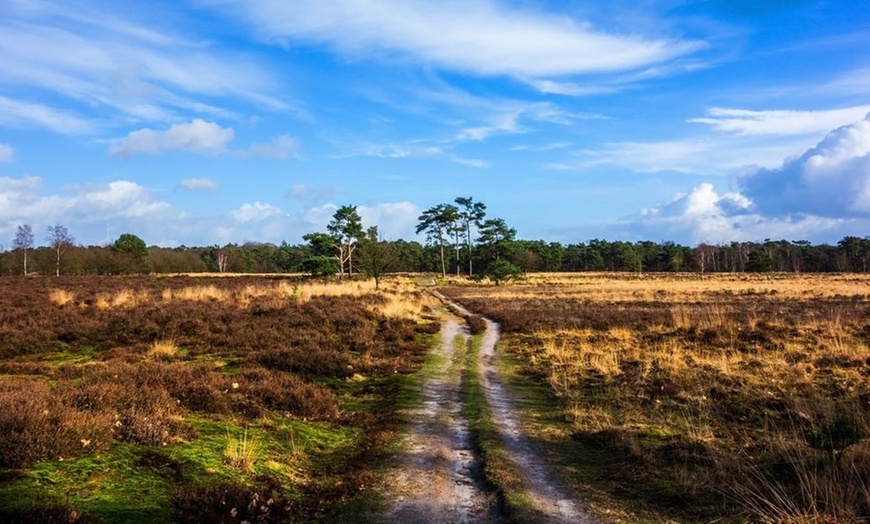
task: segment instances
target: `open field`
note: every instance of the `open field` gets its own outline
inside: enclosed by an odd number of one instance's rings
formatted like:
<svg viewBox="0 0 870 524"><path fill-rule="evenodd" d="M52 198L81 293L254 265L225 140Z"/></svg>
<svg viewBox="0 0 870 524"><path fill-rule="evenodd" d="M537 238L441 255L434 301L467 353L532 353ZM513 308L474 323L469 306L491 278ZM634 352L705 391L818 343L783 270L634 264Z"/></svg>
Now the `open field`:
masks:
<svg viewBox="0 0 870 524"><path fill-rule="evenodd" d="M595 510L618 521L852 522L870 519L870 277L863 275L722 275L542 274L511 286L451 286L442 291L470 310L501 323L505 335L499 348L509 356L505 369L518 375L513 385L527 398L527 430L554 459L576 487L581 485Z"/></svg>
<svg viewBox="0 0 870 524"><path fill-rule="evenodd" d="M195 278L138 277L0 278L0 522L278 522L333 518L347 500L354 500L371 485L377 463L388 451L408 374L419 367L437 325L424 315L430 300L408 283L386 281L377 294L370 283L312 284L279 277Z"/></svg>

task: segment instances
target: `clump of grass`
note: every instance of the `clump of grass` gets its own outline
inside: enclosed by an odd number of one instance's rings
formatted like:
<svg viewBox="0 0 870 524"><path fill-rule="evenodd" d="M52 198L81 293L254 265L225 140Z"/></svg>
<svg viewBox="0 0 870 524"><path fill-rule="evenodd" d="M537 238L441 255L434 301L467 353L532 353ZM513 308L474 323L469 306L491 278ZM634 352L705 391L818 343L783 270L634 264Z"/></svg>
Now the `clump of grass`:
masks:
<svg viewBox="0 0 870 524"><path fill-rule="evenodd" d="M50 301L61 307L67 304L74 302L76 296L74 292L69 291L62 289L54 289L50 291L49 296Z"/></svg>
<svg viewBox="0 0 870 524"><path fill-rule="evenodd" d="M152 343L147 353L149 357L161 360L172 360L178 357L180 350L176 342L172 339L164 339L155 341Z"/></svg>
<svg viewBox="0 0 870 524"><path fill-rule="evenodd" d="M262 456L261 443L252 433L250 436L246 428L240 436L236 436L227 434L227 442L223 454L228 464L232 467L249 473L253 471L256 464Z"/></svg>

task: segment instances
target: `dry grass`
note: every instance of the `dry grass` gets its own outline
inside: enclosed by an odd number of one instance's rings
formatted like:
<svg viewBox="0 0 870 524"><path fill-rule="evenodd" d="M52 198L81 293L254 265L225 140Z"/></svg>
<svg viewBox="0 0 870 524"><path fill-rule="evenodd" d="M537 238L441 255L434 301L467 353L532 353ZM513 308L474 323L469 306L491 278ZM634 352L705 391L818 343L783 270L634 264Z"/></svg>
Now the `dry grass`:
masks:
<svg viewBox="0 0 870 524"><path fill-rule="evenodd" d="M547 385L558 399L571 426L571 439L588 446L591 456L607 456L613 461L601 481L616 478L619 492L627 490L670 513L684 505L688 521L746 517L759 522L855 522L870 514L870 399L870 277L863 275L672 276L581 275L531 275L531 283L504 288L458 287L446 291L465 306L501 322L508 334L503 341L528 373Z"/></svg>
<svg viewBox="0 0 870 524"><path fill-rule="evenodd" d="M152 343L147 353L148 357L164 360L171 360L177 358L180 352L179 348L175 340L169 339L157 340Z"/></svg>
<svg viewBox="0 0 870 524"><path fill-rule="evenodd" d="M52 289L49 294L49 300L53 303L61 307L66 305L75 301L76 296L74 292L69 291L62 289Z"/></svg>

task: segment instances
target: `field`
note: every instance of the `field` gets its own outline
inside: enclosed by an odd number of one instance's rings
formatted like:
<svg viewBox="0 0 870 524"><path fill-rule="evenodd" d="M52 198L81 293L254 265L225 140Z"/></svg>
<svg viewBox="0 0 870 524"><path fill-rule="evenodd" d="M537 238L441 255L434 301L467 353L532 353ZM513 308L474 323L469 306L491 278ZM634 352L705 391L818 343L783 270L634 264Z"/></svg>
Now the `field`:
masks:
<svg viewBox="0 0 870 524"><path fill-rule="evenodd" d="M499 350L508 355L503 371L514 374L513 387L526 397L527 429L598 513L623 522L856 522L870 519L870 277L863 275L725 275L542 274L510 286L453 285L442 291L470 310L499 322L504 331Z"/></svg>
<svg viewBox="0 0 870 524"><path fill-rule="evenodd" d="M396 412L407 393L408 374L420 366L437 324L424 316L430 299L409 283L387 282L375 293L373 283L314 284L278 277L199 278L197 277L10 277L0 279L0 522L269 522L329 520L354 512L346 506L369 488L399 422Z"/></svg>

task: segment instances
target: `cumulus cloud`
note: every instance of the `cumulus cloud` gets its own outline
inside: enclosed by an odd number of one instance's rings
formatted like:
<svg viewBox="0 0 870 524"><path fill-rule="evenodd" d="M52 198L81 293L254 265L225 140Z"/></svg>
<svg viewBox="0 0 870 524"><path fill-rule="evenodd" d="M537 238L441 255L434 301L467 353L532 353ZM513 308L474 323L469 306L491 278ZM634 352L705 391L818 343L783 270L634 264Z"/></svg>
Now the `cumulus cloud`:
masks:
<svg viewBox="0 0 870 524"><path fill-rule="evenodd" d="M233 139L234 131L230 128L224 128L213 122L209 122L199 119L195 119L188 123L172 125L167 131L162 131L145 128L132 132L109 149L111 153L119 156L128 157L139 154L158 154L165 150L176 150L216 154L225 151L227 143Z"/></svg>
<svg viewBox="0 0 870 524"><path fill-rule="evenodd" d="M267 220L269 218L282 215L281 209L273 205L261 203L258 201L253 203L246 203L237 209L231 212L231 215L236 221L244 223Z"/></svg>
<svg viewBox="0 0 870 524"><path fill-rule="evenodd" d="M290 156L298 155L300 148L299 142L294 138L287 135L282 135L267 143L253 144L246 153L256 156L277 159L284 159Z"/></svg>
<svg viewBox="0 0 870 524"><path fill-rule="evenodd" d="M177 188L181 189L195 191L214 191L218 189L218 184L213 180L206 178L190 178L181 180Z"/></svg>
<svg viewBox="0 0 870 524"><path fill-rule="evenodd" d="M706 117L689 119L689 122L707 124L720 131L731 132L743 135L798 135L824 133L832 129L861 120L870 112L870 104L848 108L816 111L772 110L756 111L740 109L712 108L706 111Z"/></svg>
<svg viewBox="0 0 870 524"><path fill-rule="evenodd" d="M490 1L484 2L409 0L385 0L377 2L300 0L293 2L269 0L252 3L240 0L229 0L220 3L247 20L265 39L282 42L304 42L328 45L344 55L355 57L388 56L436 65L444 68L484 75L506 75L531 78L629 70L647 66L692 53L705 46L701 42L676 39L647 38L634 34L619 34L596 29L586 22L508 6L505 2Z"/></svg>
<svg viewBox="0 0 870 524"><path fill-rule="evenodd" d="M0 143L0 162L13 162L15 155L15 149L11 146L6 144Z"/></svg>
<svg viewBox="0 0 870 524"><path fill-rule="evenodd" d="M750 170L734 178L736 191L718 193L711 184L702 184L662 205L648 209L610 225L611 232L630 232L634 238L662 238L693 243L705 242L756 241L766 238L805 239L816 241L833 242L846 235L865 236L870 224L870 114L865 120L833 130L822 141L799 156L784 162L779 168Z"/></svg>
<svg viewBox="0 0 870 524"><path fill-rule="evenodd" d="M775 169L763 169L743 175L737 180L744 194L753 201L758 210L767 215L786 215L790 213L805 213L829 217L843 217L870 216L870 114L864 120L838 129L830 133L815 147Z"/></svg>

